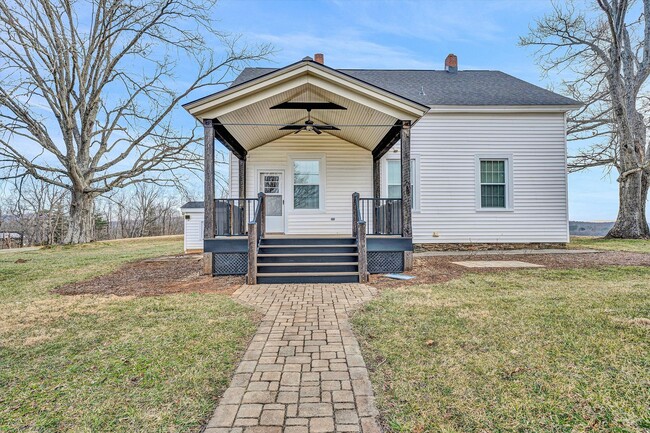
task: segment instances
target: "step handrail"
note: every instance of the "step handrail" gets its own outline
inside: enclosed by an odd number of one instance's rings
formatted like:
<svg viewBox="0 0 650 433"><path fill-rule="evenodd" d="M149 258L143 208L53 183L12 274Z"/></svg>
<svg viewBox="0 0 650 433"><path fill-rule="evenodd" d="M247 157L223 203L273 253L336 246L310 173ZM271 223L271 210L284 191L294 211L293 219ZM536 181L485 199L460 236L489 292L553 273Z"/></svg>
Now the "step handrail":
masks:
<svg viewBox="0 0 650 433"><path fill-rule="evenodd" d="M265 234L266 226L266 215L265 194L261 191L258 195L254 218L248 223L248 264L247 283L251 285L257 284L257 256L261 240Z"/></svg>

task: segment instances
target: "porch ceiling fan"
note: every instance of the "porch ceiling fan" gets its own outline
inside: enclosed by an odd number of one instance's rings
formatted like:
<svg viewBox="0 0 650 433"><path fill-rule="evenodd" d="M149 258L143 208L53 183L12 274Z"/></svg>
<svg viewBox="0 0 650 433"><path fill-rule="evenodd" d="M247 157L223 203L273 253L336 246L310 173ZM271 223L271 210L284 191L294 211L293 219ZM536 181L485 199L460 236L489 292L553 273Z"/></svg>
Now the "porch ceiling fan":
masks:
<svg viewBox="0 0 650 433"><path fill-rule="evenodd" d="M312 131L318 134L322 134L322 131L327 130L341 130L333 125L321 124L315 124L313 120L311 120L310 114L312 108L307 108L308 118L304 124L291 124L283 126L278 130L295 130L294 134L296 134L303 130L308 131Z"/></svg>

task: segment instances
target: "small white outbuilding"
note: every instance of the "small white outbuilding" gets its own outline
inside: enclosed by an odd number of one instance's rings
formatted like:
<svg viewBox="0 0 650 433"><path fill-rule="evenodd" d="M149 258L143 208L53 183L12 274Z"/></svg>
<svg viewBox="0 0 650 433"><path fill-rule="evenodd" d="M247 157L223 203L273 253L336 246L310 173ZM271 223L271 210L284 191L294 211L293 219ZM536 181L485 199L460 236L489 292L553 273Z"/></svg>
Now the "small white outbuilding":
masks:
<svg viewBox="0 0 650 433"><path fill-rule="evenodd" d="M204 213L203 202L188 202L180 208L184 219L184 250L186 254L197 253L203 252Z"/></svg>

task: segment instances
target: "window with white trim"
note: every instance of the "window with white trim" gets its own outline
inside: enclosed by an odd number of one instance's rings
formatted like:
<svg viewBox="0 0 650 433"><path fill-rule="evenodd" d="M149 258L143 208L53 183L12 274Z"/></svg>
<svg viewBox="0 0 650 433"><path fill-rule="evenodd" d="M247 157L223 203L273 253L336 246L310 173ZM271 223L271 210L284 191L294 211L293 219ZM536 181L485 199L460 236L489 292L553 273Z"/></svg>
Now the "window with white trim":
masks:
<svg viewBox="0 0 650 433"><path fill-rule="evenodd" d="M401 159L387 159L387 171L386 175L387 185L387 198L401 198ZM416 159L411 159L410 175L411 187L412 208L415 208L417 194L416 193Z"/></svg>
<svg viewBox="0 0 650 433"><path fill-rule="evenodd" d="M504 158L481 158L479 161L480 203L480 207L484 209L506 209L510 207L508 195L508 163L508 159Z"/></svg>
<svg viewBox="0 0 650 433"><path fill-rule="evenodd" d="M293 160L293 205L294 209L320 209L320 191L321 185L320 166L321 160Z"/></svg>

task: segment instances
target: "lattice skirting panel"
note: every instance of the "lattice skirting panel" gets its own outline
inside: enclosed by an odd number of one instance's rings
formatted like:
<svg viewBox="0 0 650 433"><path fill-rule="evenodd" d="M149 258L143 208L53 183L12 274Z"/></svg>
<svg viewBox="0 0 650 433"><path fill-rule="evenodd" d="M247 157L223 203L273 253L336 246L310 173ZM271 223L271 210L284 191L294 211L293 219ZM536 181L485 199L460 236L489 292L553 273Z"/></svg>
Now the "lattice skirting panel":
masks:
<svg viewBox="0 0 650 433"><path fill-rule="evenodd" d="M404 252L402 251L393 252L377 251L371 251L367 253L368 267L368 272L372 274L383 273L396 273L403 272L404 268Z"/></svg>
<svg viewBox="0 0 650 433"><path fill-rule="evenodd" d="M244 275L247 273L248 261L248 253L213 253L213 275Z"/></svg>

